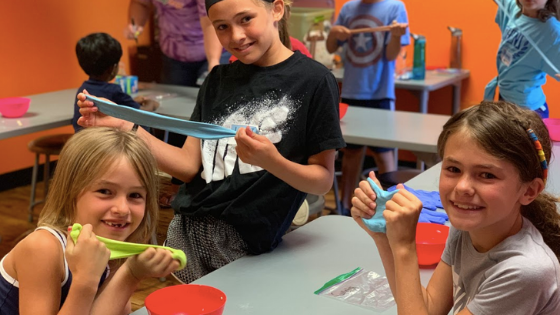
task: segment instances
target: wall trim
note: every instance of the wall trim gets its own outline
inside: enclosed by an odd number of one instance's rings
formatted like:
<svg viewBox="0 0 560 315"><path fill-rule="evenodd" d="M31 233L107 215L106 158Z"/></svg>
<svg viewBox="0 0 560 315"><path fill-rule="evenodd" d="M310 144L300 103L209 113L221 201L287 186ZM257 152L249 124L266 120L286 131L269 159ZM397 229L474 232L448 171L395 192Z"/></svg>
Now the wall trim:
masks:
<svg viewBox="0 0 560 315"><path fill-rule="evenodd" d="M19 170L8 173L0 174L0 192L3 191L27 185L31 185L33 167L23 169ZM44 176L44 163L39 165L38 177L37 181L39 182L43 181ZM57 161L50 162L51 173L55 168Z"/></svg>

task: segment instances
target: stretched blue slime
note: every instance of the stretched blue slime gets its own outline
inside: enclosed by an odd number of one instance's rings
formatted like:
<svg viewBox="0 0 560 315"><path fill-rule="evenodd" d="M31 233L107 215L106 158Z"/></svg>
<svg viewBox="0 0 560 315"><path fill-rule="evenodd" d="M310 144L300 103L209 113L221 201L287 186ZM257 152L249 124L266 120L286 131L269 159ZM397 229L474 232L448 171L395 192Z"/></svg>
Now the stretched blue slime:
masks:
<svg viewBox="0 0 560 315"><path fill-rule="evenodd" d="M107 115L129 121L143 126L147 126L189 136L205 140L220 139L222 138L235 137L236 131L217 125L205 123L184 120L158 114L108 102L90 95L86 95L87 99L95 103L101 112Z"/></svg>
<svg viewBox="0 0 560 315"><path fill-rule="evenodd" d="M376 203L376 209L375 213L373 217L369 219L362 218L362 220L369 230L375 232L379 232L386 233L386 222L383 216L383 212L386 208L386 202L390 200L399 190L398 189L390 192L385 191L376 184L371 178L367 178L368 182L374 191L377 197L375 201Z"/></svg>

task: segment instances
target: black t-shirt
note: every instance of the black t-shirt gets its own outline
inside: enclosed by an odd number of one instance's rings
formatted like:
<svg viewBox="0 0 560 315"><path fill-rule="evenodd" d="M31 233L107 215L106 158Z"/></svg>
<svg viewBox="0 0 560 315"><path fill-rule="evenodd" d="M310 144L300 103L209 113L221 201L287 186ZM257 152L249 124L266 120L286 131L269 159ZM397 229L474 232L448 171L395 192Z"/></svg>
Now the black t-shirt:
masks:
<svg viewBox="0 0 560 315"><path fill-rule="evenodd" d="M85 88L88 92L88 93L97 97L100 97L108 99L116 103L116 104L123 105L137 109L140 109L140 104L134 101L131 96L123 92L122 88L119 85L102 81L95 80L89 79L91 80L84 81L77 93L82 93ZM79 131L84 128L76 123L81 116L79 112L79 108L77 104L77 98L74 98L74 114L72 122L75 132Z"/></svg>
<svg viewBox="0 0 560 315"><path fill-rule="evenodd" d="M309 157L326 150L343 148L345 144L340 129L338 111L338 86L334 77L326 67L296 51L290 58L276 65L268 67L260 67L239 62L215 67L208 76L198 95L197 104L190 120L213 123L230 129L234 124L258 126L260 135L264 135L274 143L280 153L289 160L301 164L306 164ZM269 251L276 247L289 226L306 195L261 168L243 163L237 156L235 149L235 141L226 139L202 141L202 167L199 174L189 183L182 187L174 203L179 213L191 216L212 215L232 225L241 235L247 244L250 253L257 254Z"/></svg>

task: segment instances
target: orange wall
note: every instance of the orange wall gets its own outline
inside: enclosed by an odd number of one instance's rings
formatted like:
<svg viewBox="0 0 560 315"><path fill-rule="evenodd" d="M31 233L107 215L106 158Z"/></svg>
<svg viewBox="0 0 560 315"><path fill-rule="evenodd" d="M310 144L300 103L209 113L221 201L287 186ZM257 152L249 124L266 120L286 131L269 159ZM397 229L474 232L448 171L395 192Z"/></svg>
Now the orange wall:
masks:
<svg viewBox="0 0 560 315"><path fill-rule="evenodd" d="M408 0L402 0L406 6L408 14L411 32L425 35L427 39L427 66L448 66L451 36L446 26L457 27L463 29L463 67L470 70L471 74L469 79L463 81L462 96L462 108L468 107L481 101L484 94L484 87L496 74L495 58L500 40L500 31L494 22L494 18L498 8L492 0L432 0L428 1ZM450 114L452 92L450 87L430 93L429 109L430 113ZM549 77L548 82L544 88L552 117L560 117L560 110L553 104L560 104L560 83ZM397 109L404 110L418 110L417 101L411 94L405 91L397 91ZM346 0L336 0L336 12L338 12ZM408 56L413 56L412 44L408 48ZM412 63L411 57L407 62Z"/></svg>
<svg viewBox="0 0 560 315"><path fill-rule="evenodd" d="M122 60L128 64L127 52L132 42L124 39L123 30L127 23L127 1L102 0L90 1L57 0L53 1L35 1L24 4L17 1L0 1L0 70L0 97L20 96L78 87L86 77L79 67L74 52L75 44L79 38L93 32L107 32L120 41L125 52ZM495 74L495 56L500 37L499 30L493 21L497 8L491 0L432 0L428 1L404 0L408 10L411 31L423 34L427 37L427 65L447 65L449 58L450 32L445 28L449 25L463 29L463 66L471 71L471 77L463 83L462 106L467 107L482 99L484 86ZM26 168L33 164L33 155L27 151L27 143L32 139L47 133L72 132L71 127L64 127L46 132L0 140L0 174ZM429 112L449 114L451 89L445 88L430 94ZM398 91L397 109L417 111L417 100L405 91ZM560 87L559 83L550 79L545 88L549 104L560 104L560 94L552 89ZM551 105L551 117L560 117L560 111ZM343 4L346 0L337 0L337 12ZM72 110L71 104L75 100L68 100L68 111Z"/></svg>
<svg viewBox="0 0 560 315"><path fill-rule="evenodd" d="M100 0L90 1L58 0L56 1L35 1L31 2L11 1L0 1L0 10L2 16L0 23L0 97L22 96L78 87L87 78L79 66L75 54L75 45L79 38L93 32L105 32L110 34L122 43L124 54L122 60L128 65L128 45L133 43L124 39L123 31L127 24L128 1ZM65 132L73 132L72 127L62 127L54 130L6 139L0 141L0 174L26 168L33 165L34 157L27 149L27 143L38 136L50 133ZM69 99L67 103L69 112L73 111L72 104L75 100Z"/></svg>

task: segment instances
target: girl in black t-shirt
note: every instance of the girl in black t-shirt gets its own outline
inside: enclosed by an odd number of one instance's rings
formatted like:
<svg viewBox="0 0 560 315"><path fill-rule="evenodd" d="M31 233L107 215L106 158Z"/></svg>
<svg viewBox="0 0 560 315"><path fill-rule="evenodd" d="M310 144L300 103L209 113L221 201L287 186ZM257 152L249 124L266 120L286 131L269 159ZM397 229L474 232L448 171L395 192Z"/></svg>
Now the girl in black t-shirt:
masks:
<svg viewBox="0 0 560 315"><path fill-rule="evenodd" d="M185 182L172 205L177 213L169 226L167 245L185 250L188 258L187 268L174 274L183 282L190 282L246 254L258 254L270 251L278 245L307 193L322 195L332 187L335 151L344 146L338 118L338 85L329 70L315 61L285 47L280 40L277 26L284 13L284 0L206 0L206 8L221 44L239 60L234 63L215 67L209 74L200 90L191 120L219 125L238 130L235 139L205 140L189 137L182 148L172 147L139 128L138 135L146 140L157 158L160 169ZM92 102L85 100L85 95L80 93L78 102L82 116L78 122L83 126L111 126L130 131L133 123L107 116L99 112Z"/></svg>

